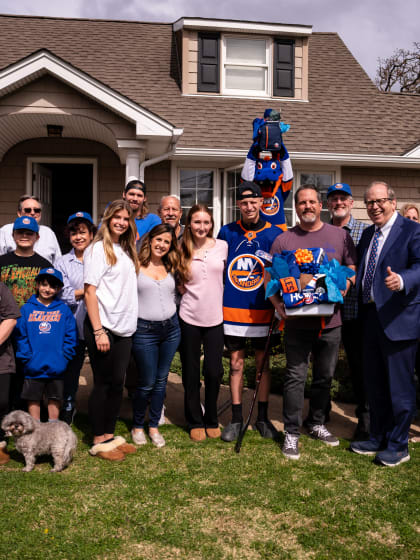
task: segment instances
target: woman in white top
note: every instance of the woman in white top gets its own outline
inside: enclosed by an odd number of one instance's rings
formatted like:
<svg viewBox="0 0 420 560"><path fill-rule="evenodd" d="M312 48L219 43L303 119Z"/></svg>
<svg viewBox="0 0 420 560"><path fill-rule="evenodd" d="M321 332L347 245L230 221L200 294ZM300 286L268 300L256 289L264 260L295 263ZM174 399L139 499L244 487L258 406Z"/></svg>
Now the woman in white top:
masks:
<svg viewBox="0 0 420 560"><path fill-rule="evenodd" d="M165 441L158 429L158 425L164 401L167 380L171 363L180 341L180 332L176 308L176 283L175 276L179 276L183 282L184 278L180 265L180 259L174 230L169 224L159 224L144 236L139 255L140 269L137 282L138 292L138 314L137 329L133 338L133 353L139 373L138 383L133 400L133 422L132 437L135 444L140 445L147 443L144 427L146 410L149 404L149 436L153 444L158 447L164 447Z"/></svg>
<svg viewBox="0 0 420 560"><path fill-rule="evenodd" d="M130 355L133 334L136 329L137 317L137 280L136 276L139 266L135 246L136 230L133 213L129 204L123 200L116 200L106 208L101 226L84 258L84 279L87 314L84 326L85 339L87 344L94 378L94 386L89 399L89 413L92 424L94 437L90 454L109 460L123 460L126 453L133 453L136 448L121 437L114 438L114 430L122 399L124 378Z"/></svg>
<svg viewBox="0 0 420 560"><path fill-rule="evenodd" d="M217 411L217 400L223 371L222 362L222 355L224 343L223 326L223 276L229 247L225 241L213 238L214 224L212 214L204 204L196 204L191 209L187 217L181 248L183 262L188 274L188 280L181 289L183 293L179 313L182 339L181 343L182 377L185 394L184 399L185 414L190 432L190 438L194 441L204 441L206 437L215 438L220 436ZM203 372L205 384L205 410L203 414L200 401L200 384L201 347L202 343L204 351Z"/></svg>

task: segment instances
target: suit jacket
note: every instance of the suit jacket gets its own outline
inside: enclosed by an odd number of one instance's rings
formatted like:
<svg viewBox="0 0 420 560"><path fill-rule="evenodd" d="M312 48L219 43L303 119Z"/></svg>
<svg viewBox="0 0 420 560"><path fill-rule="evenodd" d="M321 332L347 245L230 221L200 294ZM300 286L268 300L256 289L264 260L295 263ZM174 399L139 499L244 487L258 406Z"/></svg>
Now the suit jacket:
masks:
<svg viewBox="0 0 420 560"><path fill-rule="evenodd" d="M420 224L398 215L379 256L373 281L373 293L380 323L387 337L392 341L409 340L414 340L420 337ZM364 275L366 255L375 229L373 225L364 230L358 248L358 267L356 285L360 301L362 294L362 280ZM384 285L388 266L402 277L404 284L404 289L399 292L393 292Z"/></svg>

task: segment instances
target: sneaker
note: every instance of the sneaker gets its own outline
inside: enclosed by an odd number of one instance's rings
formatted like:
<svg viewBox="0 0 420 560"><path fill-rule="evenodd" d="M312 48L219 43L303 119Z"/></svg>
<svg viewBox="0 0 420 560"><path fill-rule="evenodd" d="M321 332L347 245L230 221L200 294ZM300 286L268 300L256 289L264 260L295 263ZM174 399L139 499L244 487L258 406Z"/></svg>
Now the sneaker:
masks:
<svg viewBox="0 0 420 560"><path fill-rule="evenodd" d="M76 412L77 412L75 408L71 408L70 410L61 410L60 415L60 420L64 421L66 423L70 426L72 425Z"/></svg>
<svg viewBox="0 0 420 560"><path fill-rule="evenodd" d="M257 421L255 425L255 429L257 429L263 438L272 439L274 440L278 438L279 434L277 430L269 420L265 420L267 421Z"/></svg>
<svg viewBox="0 0 420 560"><path fill-rule="evenodd" d="M312 425L309 429L309 434L313 439L317 439L330 446L339 446L339 439L332 435L324 425L320 424L321 425Z"/></svg>
<svg viewBox="0 0 420 560"><path fill-rule="evenodd" d="M164 425L166 423L165 416L165 412L166 408L165 405L163 405L160 418L158 422L158 426Z"/></svg>
<svg viewBox="0 0 420 560"><path fill-rule="evenodd" d="M153 444L154 445L158 448L161 448L165 446L166 444L166 442L164 438L159 432L155 433L152 433L152 435L149 431L149 436Z"/></svg>
<svg viewBox="0 0 420 560"><path fill-rule="evenodd" d="M281 450L284 456L289 459L298 460L300 457L298 444L299 440L299 435L291 434L285 431L285 438Z"/></svg>
<svg viewBox="0 0 420 560"><path fill-rule="evenodd" d="M223 430L221 434L221 439L226 442L230 442L235 441L238 437L243 425L243 424L242 420L241 422L233 423L232 422L227 425Z"/></svg>
<svg viewBox="0 0 420 560"><path fill-rule="evenodd" d="M375 441L369 440L364 441L355 441L351 443L349 449L354 452L358 454L364 455L368 455L372 456L377 454L381 450L381 446Z"/></svg>
<svg viewBox="0 0 420 560"><path fill-rule="evenodd" d="M134 443L139 446L147 444L147 441L146 436L144 430L136 430L132 429L131 432L131 436Z"/></svg>
<svg viewBox="0 0 420 560"><path fill-rule="evenodd" d="M389 467L395 467L401 463L406 462L410 460L410 456L407 450L398 452L394 451L386 450L378 452L375 458L375 462L376 462Z"/></svg>

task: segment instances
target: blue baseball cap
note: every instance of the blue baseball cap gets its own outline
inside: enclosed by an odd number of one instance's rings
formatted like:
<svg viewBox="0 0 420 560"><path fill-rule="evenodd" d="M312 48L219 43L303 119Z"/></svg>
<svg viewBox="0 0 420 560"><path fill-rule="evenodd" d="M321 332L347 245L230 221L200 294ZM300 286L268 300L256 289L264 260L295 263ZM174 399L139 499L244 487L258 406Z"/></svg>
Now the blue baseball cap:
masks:
<svg viewBox="0 0 420 560"><path fill-rule="evenodd" d="M93 220L91 216L88 212L79 211L69 216L67 223L67 225L70 221L78 219L84 220L92 224L93 224Z"/></svg>
<svg viewBox="0 0 420 560"><path fill-rule="evenodd" d="M41 270L37 276L36 275L35 281L39 281L42 277L46 277L50 278L54 277L62 286L64 285L62 273L58 270L51 267L42 269Z"/></svg>
<svg viewBox="0 0 420 560"><path fill-rule="evenodd" d="M336 183L328 188L327 195L327 199L332 193L337 192L343 192L351 197L352 195L351 189L349 185L345 183Z"/></svg>
<svg viewBox="0 0 420 560"><path fill-rule="evenodd" d="M18 217L15 221L13 227L13 231L18 230L27 230L32 231L38 233L39 231L39 227L38 223L33 217L23 216L22 217Z"/></svg>

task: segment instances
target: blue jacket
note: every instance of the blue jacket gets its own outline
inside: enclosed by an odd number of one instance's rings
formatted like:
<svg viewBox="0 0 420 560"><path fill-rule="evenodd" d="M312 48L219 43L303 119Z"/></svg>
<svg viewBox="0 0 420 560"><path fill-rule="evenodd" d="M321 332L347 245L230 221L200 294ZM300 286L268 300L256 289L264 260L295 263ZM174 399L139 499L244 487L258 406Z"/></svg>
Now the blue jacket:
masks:
<svg viewBox="0 0 420 560"><path fill-rule="evenodd" d="M373 280L373 292L379 320L386 336L393 341L414 340L420 337L420 224L404 218L398 215L379 256ZM362 280L364 275L366 255L374 232L374 225L364 230L357 248L358 254L358 264L356 286L360 300L362 291ZM391 292L384 284L388 265L395 272L401 275L404 283L404 289L399 292Z"/></svg>
<svg viewBox="0 0 420 560"><path fill-rule="evenodd" d="M66 369L68 362L75 354L75 348L77 341L77 335L76 322L68 305L55 297L48 307L39 302L36 296L32 295L28 302L20 308L21 314L16 327L16 342L17 346L16 357L23 363L25 378L47 379L60 378Z"/></svg>

